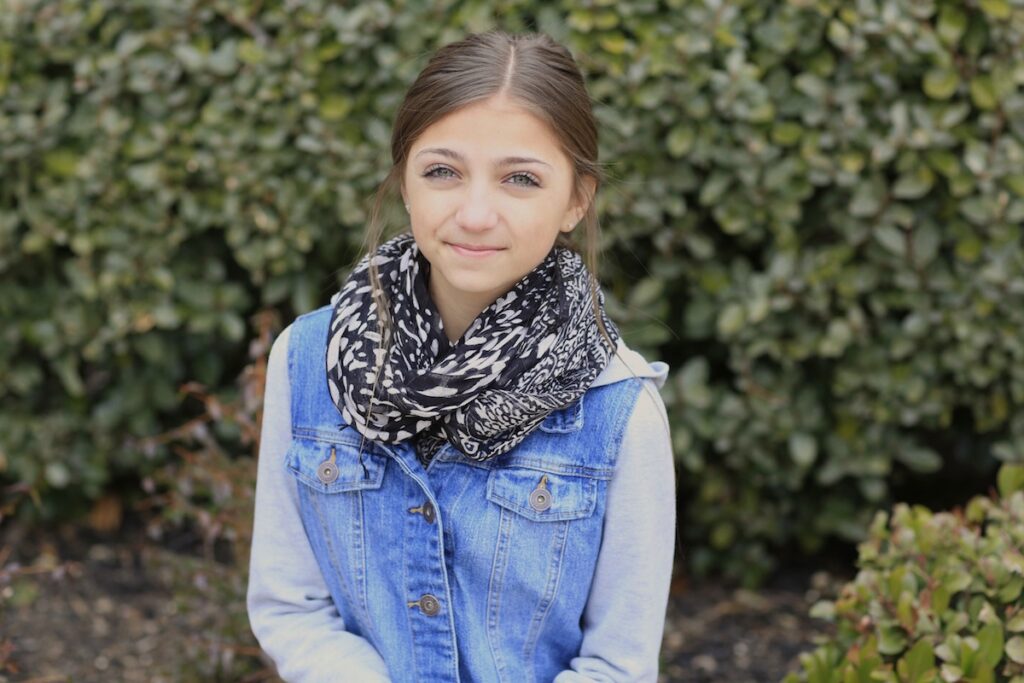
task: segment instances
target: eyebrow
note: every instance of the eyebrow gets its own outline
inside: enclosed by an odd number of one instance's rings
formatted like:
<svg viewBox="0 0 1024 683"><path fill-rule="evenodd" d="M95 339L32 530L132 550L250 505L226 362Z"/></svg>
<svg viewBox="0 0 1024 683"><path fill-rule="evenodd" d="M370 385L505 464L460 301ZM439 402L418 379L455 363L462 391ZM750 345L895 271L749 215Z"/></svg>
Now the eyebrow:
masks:
<svg viewBox="0 0 1024 683"><path fill-rule="evenodd" d="M539 159L529 157L511 156L494 162L496 167L503 167L528 163L536 163L551 167L551 165ZM460 162L465 162L464 156L456 151L446 148L426 148L417 153L416 157L428 153L435 153L445 157L453 159Z"/></svg>

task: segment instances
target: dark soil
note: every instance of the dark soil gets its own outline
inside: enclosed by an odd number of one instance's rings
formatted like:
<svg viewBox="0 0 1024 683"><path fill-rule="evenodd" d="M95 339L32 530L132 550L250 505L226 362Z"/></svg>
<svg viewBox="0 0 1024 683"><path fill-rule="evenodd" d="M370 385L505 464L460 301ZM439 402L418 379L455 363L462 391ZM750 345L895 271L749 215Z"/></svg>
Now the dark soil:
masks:
<svg viewBox="0 0 1024 683"><path fill-rule="evenodd" d="M123 531L116 537L103 537L81 529L42 532L0 528L0 683L118 682L225 681L278 681L269 662L263 660L243 622L235 642L218 641L211 624L223 624L224 600L187 601L180 599L182 575L174 570L178 558L189 555L165 537L158 543L139 531ZM680 578L673 584L662 650L661 683L776 683L798 665L798 653L814 648L814 637L830 632L830 624L807 617L811 603L831 596L849 576L832 573L795 569L777 574L764 588L753 592L712 581L692 583ZM192 572L191 584L212 582L210 572ZM192 666L188 659L205 659L203 667ZM238 594L241 579L232 590ZM244 614L244 604L234 610ZM212 669L211 658L219 659Z"/></svg>

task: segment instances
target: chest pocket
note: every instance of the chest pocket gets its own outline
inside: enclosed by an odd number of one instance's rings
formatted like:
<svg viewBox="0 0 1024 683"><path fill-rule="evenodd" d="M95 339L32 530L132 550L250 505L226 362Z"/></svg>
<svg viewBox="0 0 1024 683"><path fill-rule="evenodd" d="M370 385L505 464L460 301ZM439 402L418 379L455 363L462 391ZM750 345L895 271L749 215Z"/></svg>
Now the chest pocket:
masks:
<svg viewBox="0 0 1024 683"><path fill-rule="evenodd" d="M499 663L500 683L515 683L535 678L521 667L523 662L532 662L532 656L560 595L571 591L593 571L593 557L600 542L602 520L596 513L601 482L590 476L508 465L494 468L488 474L486 493L489 527L494 535L487 540L494 545L485 584L487 592L487 635L494 653L519 653Z"/></svg>
<svg viewBox="0 0 1024 683"><path fill-rule="evenodd" d="M487 499L494 503L534 522L552 522L579 519L592 515L596 505L597 482L593 478L540 471L521 467L499 467L490 472L487 484Z"/></svg>
<svg viewBox="0 0 1024 683"><path fill-rule="evenodd" d="M377 494L382 486L388 457L364 450L361 464L358 457L359 442L345 435L315 433L309 435L295 434L285 458L286 467L297 482L300 509L307 536L322 573L327 577L334 598L343 617L355 620L366 628L370 627L366 584L368 550L366 496Z"/></svg>
<svg viewBox="0 0 1024 683"><path fill-rule="evenodd" d="M313 491L322 494L330 494L380 488L384 475L386 458L364 452L361 465L358 456L359 442L346 437L338 437L334 441L320 437L294 436L286 457L286 465L296 479Z"/></svg>

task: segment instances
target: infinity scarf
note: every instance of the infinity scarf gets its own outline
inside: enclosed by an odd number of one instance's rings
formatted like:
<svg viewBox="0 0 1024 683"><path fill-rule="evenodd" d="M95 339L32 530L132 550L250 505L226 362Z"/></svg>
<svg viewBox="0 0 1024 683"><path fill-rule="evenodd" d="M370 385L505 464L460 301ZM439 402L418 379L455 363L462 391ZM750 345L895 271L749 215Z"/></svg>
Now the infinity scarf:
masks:
<svg viewBox="0 0 1024 683"><path fill-rule="evenodd" d="M472 460L485 460L507 452L529 435L552 411L566 407L582 395L608 363L615 352L598 330L589 290L591 276L580 256L570 249L554 246L541 263L479 314L456 344L450 343L428 290L430 266L408 231L381 244L374 257L388 301L391 324L391 343L382 351L377 307L371 295L368 254L361 259L331 301L332 313L329 328L326 363L330 395L345 422L368 439L390 445L412 438L418 459L425 467L446 441ZM598 289L601 319L615 343L620 333L604 311L604 296ZM371 408L375 377L378 383Z"/></svg>

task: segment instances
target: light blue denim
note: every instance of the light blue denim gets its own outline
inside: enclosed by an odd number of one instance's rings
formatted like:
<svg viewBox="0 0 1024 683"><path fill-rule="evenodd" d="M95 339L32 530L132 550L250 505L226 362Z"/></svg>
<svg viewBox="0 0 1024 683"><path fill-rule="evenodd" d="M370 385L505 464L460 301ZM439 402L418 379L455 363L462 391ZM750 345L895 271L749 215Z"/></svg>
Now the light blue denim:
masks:
<svg viewBox="0 0 1024 683"><path fill-rule="evenodd" d="M644 621L637 634L622 630L623 646L605 645L605 653L585 653L585 633L600 616L603 642L610 642L615 619L631 607L609 597L595 604L610 486L644 383L660 385L668 371L665 364L650 365L637 377L623 371L617 380L594 385L574 404L553 413L515 449L490 461L476 463L446 444L425 469L408 443L389 445L366 441L359 461L361 435L343 423L327 389L324 359L330 308L326 306L294 320L287 346L290 434L287 450L272 466L284 469L291 489L285 497L268 491L264 481L268 454L262 445L249 591L249 611L254 633L289 683L320 681L467 682L552 682L656 680L675 529L673 480L667 430L650 429L665 412L659 400L644 412L663 478L667 454L669 482L644 482L658 501L655 508L634 497L642 515L633 531L658 547L648 553L656 568L644 576L645 555L618 558L618 578L605 569L603 592L618 591L628 600L653 600L653 608L631 604ZM317 468L332 461L338 475L327 483ZM268 375L266 412L272 408L272 385ZM632 643L630 638L657 638L655 643Z"/></svg>

